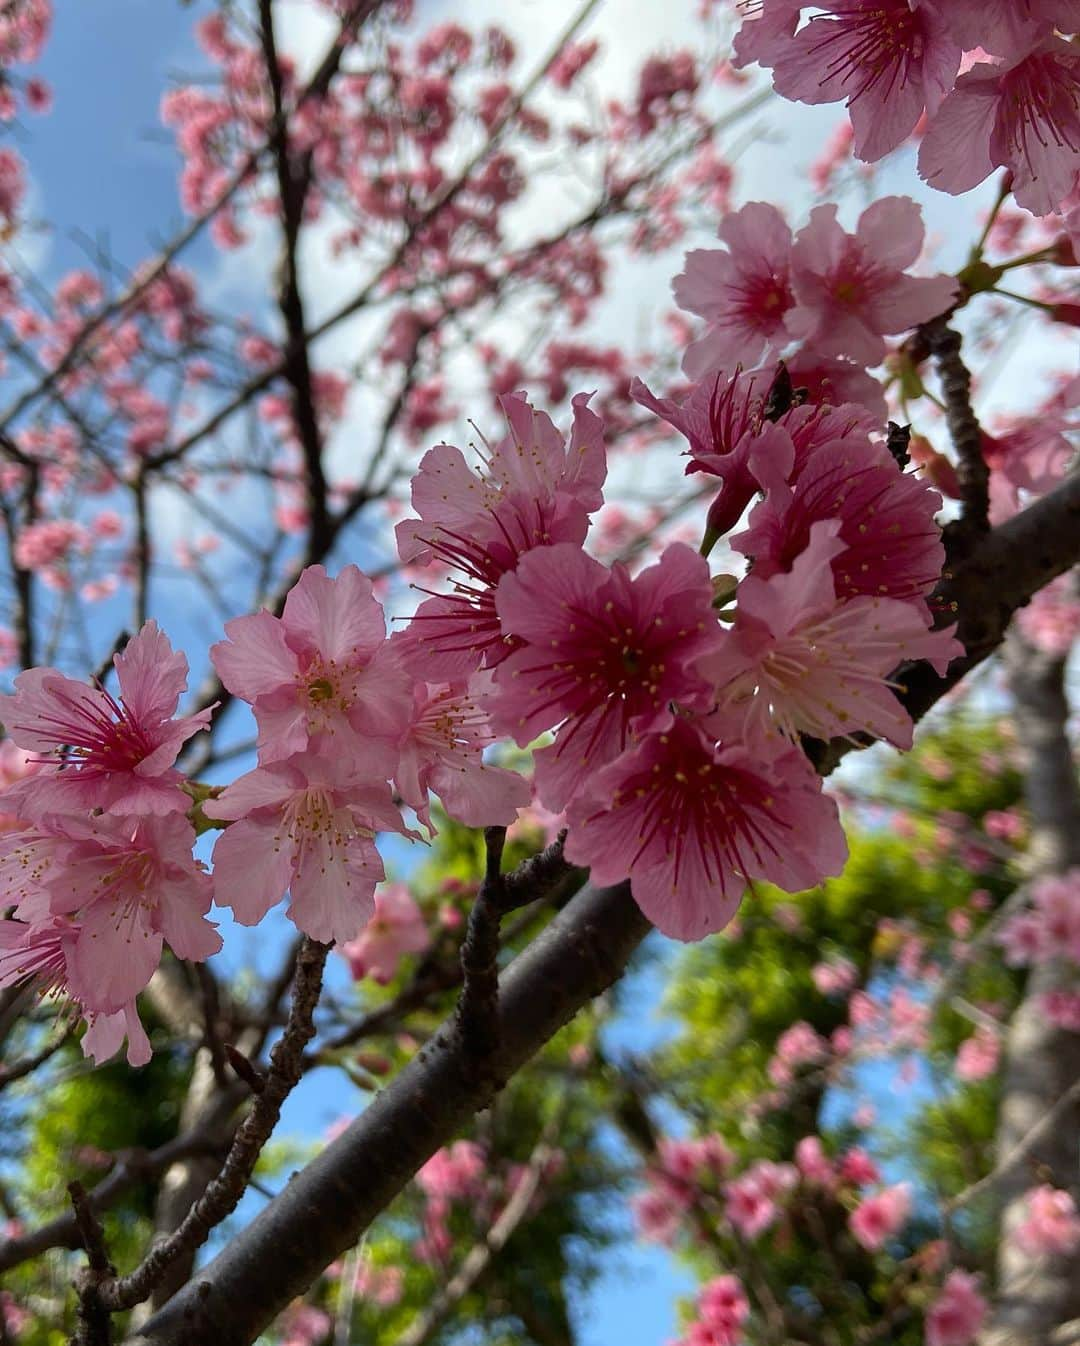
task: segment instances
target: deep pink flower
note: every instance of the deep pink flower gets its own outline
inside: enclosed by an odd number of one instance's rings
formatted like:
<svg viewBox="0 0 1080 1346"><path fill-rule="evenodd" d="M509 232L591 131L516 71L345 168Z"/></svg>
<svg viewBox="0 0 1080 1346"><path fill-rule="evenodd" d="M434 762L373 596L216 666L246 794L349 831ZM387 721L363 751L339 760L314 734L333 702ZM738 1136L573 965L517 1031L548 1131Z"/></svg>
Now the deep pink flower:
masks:
<svg viewBox="0 0 1080 1346"><path fill-rule="evenodd" d="M188 663L182 652L176 652L154 621L149 621L114 660L120 692L118 700L102 688L91 688L50 668L32 668L15 678L15 694L0 696L0 715L11 738L26 750L59 758L56 770L41 770L9 787L5 797L12 812L34 821L49 813L81 813L100 808L112 813L166 814L185 810L191 801L179 788L183 776L172 767L182 743L209 724L210 709L177 721L173 717L187 681Z"/></svg>
<svg viewBox="0 0 1080 1346"><path fill-rule="evenodd" d="M834 801L822 793L820 780L800 750L786 748L778 738L768 743L717 745L709 725L678 717L668 731L649 735L597 775L569 808L566 856L573 863L591 866L593 882L604 886L629 877L634 896L644 913L666 934L682 940L698 939L730 922L748 882L760 877L792 893L804 890L841 871L848 851Z"/></svg>
<svg viewBox="0 0 1080 1346"><path fill-rule="evenodd" d="M948 1276L937 1299L927 1312L925 1341L927 1346L970 1346L981 1329L988 1311L987 1301L979 1291L979 1276L955 1269Z"/></svg>
<svg viewBox="0 0 1080 1346"><path fill-rule="evenodd" d="M726 1274L714 1278L704 1285L698 1297L698 1308L701 1319L708 1326L723 1332L736 1334L749 1315L750 1305L742 1285L737 1276Z"/></svg>
<svg viewBox="0 0 1080 1346"><path fill-rule="evenodd" d="M385 985L393 979L402 954L423 952L430 946L431 938L422 912L404 883L388 884L374 894L374 915L356 938L341 947L341 953L348 959L353 976L358 980L369 975L380 985Z"/></svg>
<svg viewBox="0 0 1080 1346"><path fill-rule="evenodd" d="M685 255L684 270L672 281L676 305L707 320L709 331L692 343L684 355L683 368L691 378L701 378L710 370L739 363L753 365L771 348L780 351L791 339L784 318L795 302L790 279L792 232L780 212L769 203L753 202L722 219L718 232L728 250L696 250Z"/></svg>
<svg viewBox="0 0 1080 1346"><path fill-rule="evenodd" d="M382 607L373 596L371 581L354 565L345 566L336 579L329 578L321 565L307 567L287 597L280 620L265 610L225 623L227 639L212 646L210 654L221 680L231 692L252 704L259 730L257 743L260 761L269 764L310 749L333 755L348 754L362 763L369 779L384 779L392 773L398 743L405 730L411 708L411 685L387 642Z"/></svg>
<svg viewBox="0 0 1080 1346"><path fill-rule="evenodd" d="M908 659L928 659L942 676L951 660L964 654L963 646L953 638L952 630L928 631L922 615L911 603L865 595L838 601L831 563L847 549L838 536L841 521L834 519L812 524L808 547L795 558L790 571L762 579L753 571L736 590L735 623L720 649L700 666L716 680L721 703L736 713L745 714L752 734L765 734L775 728L796 742L802 733L822 740L868 732L903 749L911 748L913 721L897 699L887 675Z"/></svg>
<svg viewBox="0 0 1080 1346"><path fill-rule="evenodd" d="M704 709L710 704L711 685L695 668L698 660L716 645L721 635L711 605L712 593L707 562L687 546L675 542L666 549L657 564L632 577L621 562L608 569L569 543L533 550L501 582L495 601L504 632L515 637L520 647L497 668L491 705L493 726L525 747L544 731L561 724L554 744L535 753L535 776L538 796L548 809L561 810L592 776L648 731L671 723L671 702Z"/></svg>
<svg viewBox="0 0 1080 1346"><path fill-rule="evenodd" d="M449 816L469 827L508 825L515 821L518 810L531 803L532 785L517 773L483 762L483 749L495 740L487 714L467 683L435 684L416 683L412 718L401 746L393 781L404 802L414 810L422 823L431 828L428 795L429 790L435 792Z"/></svg>
<svg viewBox="0 0 1080 1346"><path fill-rule="evenodd" d="M302 931L315 940L345 942L354 938L375 913L374 888L386 875L374 839L376 831L390 829L410 836L394 806L388 784L373 781L365 763L341 752L305 753L260 767L239 778L203 807L209 817L232 821L213 849L214 873L218 904L231 906L238 923L255 926L289 889L290 903L285 914Z"/></svg>
<svg viewBox="0 0 1080 1346"><path fill-rule="evenodd" d="M869 1251L877 1251L903 1227L910 1213L911 1201L909 1184L902 1183L883 1190L864 1199L850 1216L849 1225L857 1241Z"/></svg>
<svg viewBox="0 0 1080 1346"><path fill-rule="evenodd" d="M828 0L817 7L829 12L810 19L793 37L779 36L771 53L774 87L784 97L814 105L845 99L855 135L854 154L866 162L874 162L899 146L914 129L924 111L934 112L953 84L960 63L961 49L934 4L913 4L906 0Z"/></svg>
<svg viewBox="0 0 1080 1346"><path fill-rule="evenodd" d="M420 518L401 522L396 529L399 554L405 563L441 562L455 572L452 590L422 602L400 642L407 664L417 676L439 681L465 677L482 664L494 665L509 652L496 612L494 594L501 577L514 569L520 557L535 547L560 542L582 544L589 528L589 515L600 507L606 468L602 421L588 409L586 393L573 397L573 424L569 447L545 413L533 411L523 393L499 398L510 432L494 445L487 444L481 473L471 470L460 450L444 443L426 453L412 482L412 502Z"/></svg>
<svg viewBox="0 0 1080 1346"><path fill-rule="evenodd" d="M220 950L222 942L214 925L205 918L211 902L212 885L202 866L191 857L196 835L190 823L180 815L125 817L106 814L88 818L49 816L33 828L11 836L0 862L0 891L21 917L35 923L48 915L77 917L72 948L66 956L69 992L91 1011L107 1014L123 1011L148 983L160 960L164 939L178 957L200 962Z"/></svg>
<svg viewBox="0 0 1080 1346"><path fill-rule="evenodd" d="M919 172L931 186L954 195L967 192L999 166L1012 172L1012 191L1018 203L1039 217L1057 212L1076 187L1080 172L1080 52L1068 42L1051 35L1002 65L979 63L959 78L929 126L919 151Z"/></svg>
<svg viewBox="0 0 1080 1346"><path fill-rule="evenodd" d="M840 1173L842 1180L854 1186L863 1186L880 1181L880 1174L877 1166L867 1153L858 1147L854 1147L842 1156L840 1162Z"/></svg>
<svg viewBox="0 0 1080 1346"><path fill-rule="evenodd" d="M730 1182L725 1189L726 1200L725 1213L728 1220L743 1238L752 1241L771 1226L779 1216L779 1209L775 1200L765 1194L751 1177L744 1176Z"/></svg>
<svg viewBox="0 0 1080 1346"><path fill-rule="evenodd" d="M808 455L789 483L775 482L749 516L749 528L732 538L733 547L754 559L754 575L761 580L792 567L797 556L809 546L813 524L823 520L840 519L839 539L847 548L832 558L831 566L838 600L863 595L898 599L915 605L927 617L925 598L939 581L945 552L934 516L942 498L917 477L903 473L884 446L855 437L820 446Z"/></svg>
<svg viewBox="0 0 1080 1346"><path fill-rule="evenodd" d="M1070 1192L1043 1183L1026 1194L1026 1209L1023 1220L1012 1230L1012 1237L1023 1250L1033 1257L1058 1256L1067 1257L1080 1248L1080 1216Z"/></svg>
<svg viewBox="0 0 1080 1346"><path fill-rule="evenodd" d="M957 293L956 281L945 275L921 278L905 274L921 253L924 233L920 208L908 197L885 197L873 203L861 214L854 236L845 232L838 221L835 204L817 206L794 242L792 273L797 305L788 316L788 328L818 355L831 355L871 366L882 362L888 349L882 335L901 333L950 309Z"/></svg>

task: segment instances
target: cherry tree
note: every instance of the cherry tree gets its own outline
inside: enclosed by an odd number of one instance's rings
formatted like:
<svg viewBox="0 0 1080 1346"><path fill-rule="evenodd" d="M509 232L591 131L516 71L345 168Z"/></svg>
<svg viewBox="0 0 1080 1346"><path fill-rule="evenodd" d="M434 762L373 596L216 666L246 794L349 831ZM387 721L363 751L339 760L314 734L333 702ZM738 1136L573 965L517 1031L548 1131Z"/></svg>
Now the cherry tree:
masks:
<svg viewBox="0 0 1080 1346"><path fill-rule="evenodd" d="M620 96L599 97L593 0L531 50L507 28L438 21L407 0L319 0L299 42L291 9L260 0L195 15L201 70L164 91L160 113L178 155L183 228L148 258L108 256L54 275L14 254L0 289L8 404L0 412L4 530L3 844L0 848L0 1089L60 1088L123 1056L135 1112L170 1097L171 1134L76 1157L63 1210L28 1221L11 1195L0 1272L30 1275L0 1294L0 1340L166 1343L350 1340L355 1316L382 1309L395 1341L430 1341L485 1283L533 1341L567 1338L558 1305L533 1303L501 1252L530 1225L549 1248L574 1231L599 1117L616 1116L637 1156L635 1210L643 1233L686 1251L703 1281L685 1324L687 1342L1044 1342L1079 1318L1080 801L1067 729L1066 660L1077 633L1078 485L1072 468L1077 380L1054 363L1079 314L1070 282L1080 231L1080 66L1076 1L703 4L693 46L648 52ZM695 947L671 967L674 987L753 974L758 938L775 966L801 965L803 1000L737 1031L766 1051L744 1103L764 1132L691 1108L681 1071L735 1053L736 1006L721 1001L720 1041L688 1010L689 1042L642 1062L613 1058L600 1031L608 998L652 930ZM822 1106L874 1057L937 1054L970 1086L998 1075L996 1156L976 1148L961 1188L924 1195L822 1121ZM812 170L817 203L799 217L738 191L740 136L753 142L770 80L780 99L847 109ZM374 1097L257 1210L282 1110L307 1075L333 1066ZM0 11L3 118L17 128L55 98L35 70L54 23L49 0L10 0ZM959 196L993 178L989 211L966 217L971 249L958 267L937 265L919 204L895 184L911 148L929 190ZM674 305L639 343L605 327L605 306L624 279L666 265ZM858 864L884 816L933 871L916 895L883 897ZM1047 361L1040 401L982 414L1024 314ZM934 743L953 786L948 708L995 725L969 798L933 794ZM264 304L238 315L184 259L208 249L257 267ZM32 150L0 146L0 212L13 241L32 237ZM932 710L934 725L885 802L863 798L854 749L907 751ZM259 981L227 969L237 926L270 931L276 965ZM832 930L829 903L874 891L873 919ZM132 1247L114 1216L142 1186L151 1218ZM964 1220L988 1198L997 1266ZM685 1135L663 1135L652 1097L681 1109ZM399 1197L412 1244L374 1222ZM982 669L1007 683L1013 720L1001 721ZM939 1104L954 1137L964 1096L952 1083ZM361 986L353 999L323 987L337 965ZM32 1268L43 1257L64 1273L46 1294ZM494 1103L529 1134L508 1142Z"/></svg>

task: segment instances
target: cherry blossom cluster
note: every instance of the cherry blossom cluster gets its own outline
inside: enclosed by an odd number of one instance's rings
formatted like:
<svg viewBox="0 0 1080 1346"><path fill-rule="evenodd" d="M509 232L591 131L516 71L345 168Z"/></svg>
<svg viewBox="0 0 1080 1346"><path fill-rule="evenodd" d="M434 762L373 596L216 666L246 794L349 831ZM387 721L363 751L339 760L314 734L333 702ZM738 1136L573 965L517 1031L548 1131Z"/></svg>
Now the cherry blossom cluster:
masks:
<svg viewBox="0 0 1080 1346"><path fill-rule="evenodd" d="M742 1336L742 1327L750 1313L750 1305L740 1280L734 1275L728 1273L713 1278L701 1288L695 1302L695 1317L677 1346L736 1346Z"/></svg>
<svg viewBox="0 0 1080 1346"><path fill-rule="evenodd" d="M771 70L774 89L784 97L809 104L845 101L851 122L854 154L867 163L880 159L918 131L922 137L918 171L934 187L957 195L971 189L998 168L1009 169L1017 202L1036 216L1061 215L1071 230L1080 226L1078 186L1080 141L1080 56L1068 37L1080 30L1080 7L1075 0L991 0L846 0L810 6L798 0L735 0L746 17L735 39L735 65L741 67L755 62Z"/></svg>

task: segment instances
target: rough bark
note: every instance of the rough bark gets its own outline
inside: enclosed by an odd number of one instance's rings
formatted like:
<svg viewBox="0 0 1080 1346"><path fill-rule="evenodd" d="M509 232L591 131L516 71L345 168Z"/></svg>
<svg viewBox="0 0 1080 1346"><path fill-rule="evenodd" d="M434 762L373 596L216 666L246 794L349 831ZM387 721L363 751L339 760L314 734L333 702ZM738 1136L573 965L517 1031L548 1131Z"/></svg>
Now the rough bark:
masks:
<svg viewBox="0 0 1080 1346"><path fill-rule="evenodd" d="M1066 1107L1054 1127L1042 1128L1020 1162L1004 1172L998 1187L1002 1203L998 1260L998 1293L990 1326L982 1336L982 1346L1058 1346L1068 1338L1069 1324L1080 1317L1080 1250L1070 1255L1033 1256L1017 1246L1010 1235L1025 1214L1024 1192L1044 1181L1080 1194L1080 1101ZM1063 661L1036 650L1013 629L1006 642L1005 660L1014 702L1018 734L1026 756L1026 794L1032 822L1031 863L1035 874L1059 872L1080 864L1080 788L1066 727L1068 714ZM1053 1025L1040 1005L1041 998L1076 974L1054 962L1034 967L1008 1031L1004 1083L996 1143L999 1162L1032 1135L1042 1119L1080 1079L1080 1035Z"/></svg>

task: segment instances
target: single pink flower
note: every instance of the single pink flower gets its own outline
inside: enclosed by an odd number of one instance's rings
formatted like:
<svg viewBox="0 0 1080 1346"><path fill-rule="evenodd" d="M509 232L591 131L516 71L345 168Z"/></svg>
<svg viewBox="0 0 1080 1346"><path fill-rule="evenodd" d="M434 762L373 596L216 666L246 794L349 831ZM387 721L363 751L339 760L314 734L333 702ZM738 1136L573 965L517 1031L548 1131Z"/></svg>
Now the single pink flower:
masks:
<svg viewBox="0 0 1080 1346"><path fill-rule="evenodd" d="M321 565L307 567L287 597L281 619L264 610L225 623L227 639L211 647L210 656L226 688L252 705L259 731L257 745L261 762L276 762L309 749L352 756L362 763L370 779L384 779L392 773L397 745L407 725L411 706L411 682L398 665L387 641L382 608L373 595L371 581L352 564L332 580Z"/></svg>
<svg viewBox="0 0 1080 1346"><path fill-rule="evenodd" d="M568 810L567 859L592 868L593 883L614 884L629 876L634 897L645 914L667 935L690 941L725 927L736 911L748 882L760 877L790 892L802 891L841 871L848 851L834 801L822 793L820 780L800 750L785 747L779 738L767 743L717 745L710 723L693 722L680 716L665 733L650 734L599 773Z"/></svg>
<svg viewBox="0 0 1080 1346"><path fill-rule="evenodd" d="M778 1218L779 1208L775 1200L764 1193L752 1177L745 1176L728 1183L725 1192L726 1199L725 1214L730 1223L745 1240L753 1241L768 1229Z"/></svg>
<svg viewBox="0 0 1080 1346"><path fill-rule="evenodd" d="M165 814L184 811L191 802L179 788L183 776L172 767L182 744L209 724L211 709L179 720L173 718L187 682L188 664L182 652L176 652L154 621L148 621L114 661L119 687L119 699L101 688L92 688L49 668L32 668L15 678L15 694L0 696L0 716L11 739L25 749L59 759L55 770L43 769L9 787L5 795L11 811L32 821L52 813L82 813L99 808L111 813Z"/></svg>
<svg viewBox="0 0 1080 1346"><path fill-rule="evenodd" d="M722 219L718 232L728 250L696 250L686 254L684 269L673 281L674 297L679 308L704 318L710 326L705 334L692 343L684 355L683 368L691 378L702 378L709 370L738 363L754 364L770 349L781 350L791 339L784 318L795 302L790 277L792 238L790 227L774 205L754 201Z"/></svg>
<svg viewBox="0 0 1080 1346"><path fill-rule="evenodd" d="M349 962L352 974L357 980L369 975L379 985L387 985L393 978L402 954L422 953L430 946L431 937L422 913L405 884L395 882L376 891L374 899L374 915L356 938L343 945L340 950Z"/></svg>
<svg viewBox="0 0 1080 1346"><path fill-rule="evenodd" d="M913 4L908 0L831 0L818 6L828 12L810 19L792 38L780 34L770 54L775 89L784 97L812 105L845 99L854 132L854 154L864 162L874 162L900 145L911 134L925 110L933 113L951 88L960 64L961 49L934 4Z"/></svg>
<svg viewBox="0 0 1080 1346"><path fill-rule="evenodd" d="M703 1323L722 1332L737 1332L749 1316L750 1304L740 1281L735 1275L725 1274L708 1281L698 1296L698 1310Z"/></svg>
<svg viewBox="0 0 1080 1346"><path fill-rule="evenodd" d="M877 1251L903 1227L909 1217L911 1206L910 1188L908 1184L902 1183L885 1189L864 1199L850 1216L849 1225L856 1240L869 1251Z"/></svg>
<svg viewBox="0 0 1080 1346"><path fill-rule="evenodd" d="M105 814L85 819L50 816L31 829L11 836L0 862L0 888L22 918L35 922L48 915L76 917L72 947L66 955L69 992L87 1009L107 1015L124 1010L149 981L159 963L164 940L178 957L201 962L221 949L222 940L206 915L211 903L212 883L192 854L196 833L181 815L126 817Z"/></svg>
<svg viewBox="0 0 1080 1346"><path fill-rule="evenodd" d="M446 1201L465 1200L476 1194L482 1183L488 1164L486 1153L477 1143L467 1140L460 1140L436 1152L417 1172L416 1181L429 1199Z"/></svg>
<svg viewBox="0 0 1080 1346"><path fill-rule="evenodd" d="M854 1147L841 1156L839 1168L842 1180L854 1186L864 1186L881 1181L878 1167L866 1152L858 1147ZM864 1124L872 1124L872 1118ZM860 1125L865 1123L856 1122Z"/></svg>
<svg viewBox="0 0 1080 1346"><path fill-rule="evenodd" d="M978 1081L989 1077L997 1068L1000 1052L1000 1042L997 1033L981 1027L962 1043L957 1053L955 1069L957 1078L969 1082Z"/></svg>
<svg viewBox="0 0 1080 1346"><path fill-rule="evenodd" d="M803 733L822 740L868 732L906 750L912 745L913 721L897 699L887 675L908 659L928 659L940 674L965 650L949 630L928 631L922 615L911 603L866 595L838 601L831 563L847 549L838 536L842 523L833 518L812 524L808 547L794 559L791 570L762 580L754 571L737 586L734 625L719 650L704 661L700 668L716 680L721 704L747 717L752 735L778 730L796 742Z"/></svg>
<svg viewBox="0 0 1080 1346"><path fill-rule="evenodd" d="M787 319L790 330L818 354L847 358L868 366L880 363L888 351L882 335L906 332L920 323L947 311L956 299L957 284L950 276L914 277L905 274L922 250L924 231L920 208L908 197L882 197L861 214L854 236L845 232L838 221L836 205L817 206L794 242L792 274L797 303Z"/></svg>
<svg viewBox="0 0 1080 1346"><path fill-rule="evenodd" d="M203 805L207 816L232 822L216 842L213 858L218 904L231 906L239 924L255 926L289 889L290 902L285 914L302 931L315 940L345 942L354 938L375 913L374 890L385 874L374 840L376 831L391 830L410 836L393 804L388 784L372 780L364 764L341 753L303 753L257 768L228 785L221 795Z"/></svg>
<svg viewBox="0 0 1080 1346"><path fill-rule="evenodd" d="M697 661L716 645L721 634L711 607L712 593L707 562L686 545L675 543L668 547L657 564L632 577L621 562L608 569L569 543L533 550L501 582L495 601L504 631L515 638L520 647L497 668L491 706L493 727L526 746L543 732L560 724L554 744L535 753L537 794L548 809L560 810L594 775L648 731L671 723L671 702L704 709L711 703L711 687L696 670Z"/></svg>
<svg viewBox="0 0 1080 1346"><path fill-rule="evenodd" d="M925 1323L925 1346L970 1346L980 1331L988 1312L988 1303L979 1290L979 1276L955 1269L949 1274L938 1297L927 1312Z"/></svg>
<svg viewBox="0 0 1080 1346"><path fill-rule="evenodd" d="M638 1234L644 1240L667 1246L674 1241L686 1212L687 1203L665 1186L651 1186L644 1191L636 1193L631 1197L630 1203Z"/></svg>
<svg viewBox="0 0 1080 1346"><path fill-rule="evenodd" d="M1080 1215L1070 1192L1043 1183L1027 1193L1025 1215L1012 1231L1012 1239L1026 1252L1033 1257L1054 1256L1068 1257L1080 1247Z"/></svg>
<svg viewBox="0 0 1080 1346"><path fill-rule="evenodd" d="M836 1173L832 1162L825 1150L819 1136L804 1136L796 1145L795 1154L796 1163L804 1181L826 1188L832 1188L836 1179Z"/></svg>
<svg viewBox="0 0 1080 1346"><path fill-rule="evenodd" d="M493 446L486 442L482 472L471 470L459 448L443 444L426 453L412 482L412 502L420 518L403 521L396 529L399 554L405 563L442 563L455 573L451 592L431 597L421 604L400 641L404 659L416 676L441 681L466 677L483 663L493 667L509 652L495 608L495 591L502 576L514 570L520 557L537 546L566 542L581 545L588 531L590 514L600 507L606 468L602 421L587 408L588 394L573 397L573 424L569 446L545 413L534 411L523 393L499 398L510 432Z"/></svg>
<svg viewBox="0 0 1080 1346"><path fill-rule="evenodd" d="M1012 172L1012 191L1018 203L1038 217L1056 213L1075 189L1080 175L1080 54L1072 44L1050 35L1000 65L979 63L961 77L932 120L923 139L918 160L919 173L931 186L954 195L964 193L985 179L996 167L1006 168Z"/></svg>
<svg viewBox="0 0 1080 1346"><path fill-rule="evenodd" d="M942 498L917 477L903 473L885 448L857 437L822 445L809 454L788 483L772 482L765 499L750 512L748 529L732 538L734 549L754 558L754 575L761 580L790 568L809 544L813 525L821 520L839 519L838 539L847 545L830 563L838 600L863 595L897 599L915 605L926 618L930 614L924 600L938 582L944 561L944 549L935 516Z"/></svg>
<svg viewBox="0 0 1080 1346"><path fill-rule="evenodd" d="M412 718L401 746L393 781L402 799L430 829L429 790L437 794L446 813L469 828L513 824L520 809L528 806L532 798L531 784L515 772L483 762L483 749L495 740L486 711L466 682L443 684L416 683Z"/></svg>

